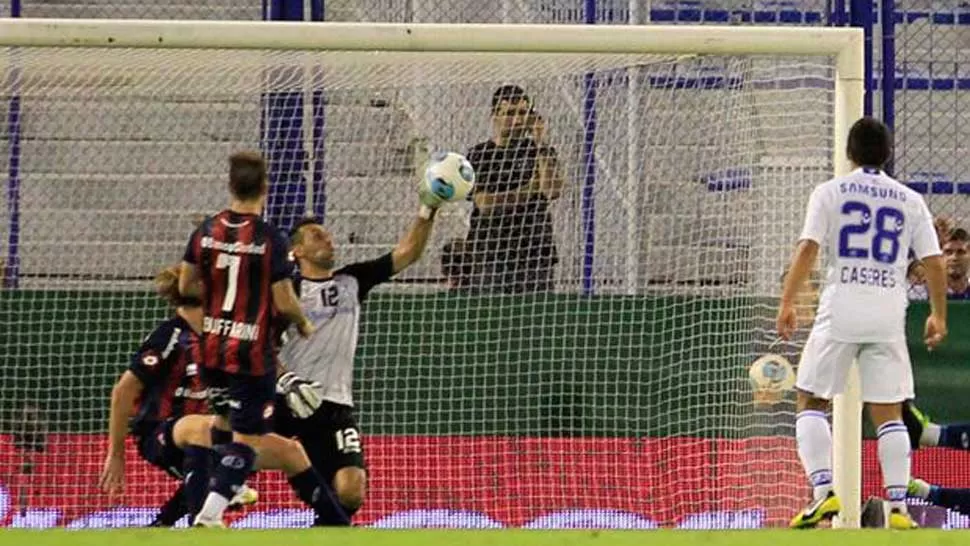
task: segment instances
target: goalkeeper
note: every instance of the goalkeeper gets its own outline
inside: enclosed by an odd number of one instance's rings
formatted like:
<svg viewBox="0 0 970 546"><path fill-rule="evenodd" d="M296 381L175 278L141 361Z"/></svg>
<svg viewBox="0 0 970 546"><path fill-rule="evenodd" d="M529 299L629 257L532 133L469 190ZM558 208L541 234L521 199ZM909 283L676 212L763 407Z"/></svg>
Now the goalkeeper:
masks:
<svg viewBox="0 0 970 546"><path fill-rule="evenodd" d="M914 450L924 447L941 447L966 451L970 450L970 423L940 424L932 422L929 417L916 407L914 401L910 400L903 404L903 419L909 434L911 446ZM935 505L952 509L970 516L970 488L951 488L932 485L921 479L911 479L907 492L909 496L925 500Z"/></svg>
<svg viewBox="0 0 970 546"><path fill-rule="evenodd" d="M297 336L294 327L285 333L279 359L288 371L278 378L275 432L284 436L298 438L324 482L330 483L348 516L355 514L363 503L367 477L360 431L354 416L352 390L354 360L359 338L360 310L370 291L417 261L422 254L430 235L436 210L443 203L439 198L422 191L420 212L411 227L390 252L373 260L354 263L335 270L335 253L331 234L317 221L309 217L297 223L291 231L291 253L299 268L294 283L303 313L314 323L315 333L308 339ZM329 520L318 514L314 526L347 525L345 520Z"/></svg>

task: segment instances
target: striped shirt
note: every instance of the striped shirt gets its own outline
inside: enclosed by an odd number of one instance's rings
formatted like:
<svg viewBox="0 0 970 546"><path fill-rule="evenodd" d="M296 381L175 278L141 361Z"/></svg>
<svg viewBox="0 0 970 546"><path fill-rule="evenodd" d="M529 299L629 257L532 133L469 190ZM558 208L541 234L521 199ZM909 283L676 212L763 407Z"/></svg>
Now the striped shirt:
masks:
<svg viewBox="0 0 970 546"><path fill-rule="evenodd" d="M148 335L132 358L128 368L143 384L144 388L137 402L137 412L130 424L131 430L138 435L152 429L157 423L173 418L206 412L206 390L203 386L199 374L200 349L198 338L187 322L179 316L164 322Z"/></svg>
<svg viewBox="0 0 970 546"><path fill-rule="evenodd" d="M275 373L275 347L271 324L273 308L272 284L290 277L293 267L287 259L287 242L278 230L257 216L224 210L204 221L192 235L184 256L185 261L197 267L204 286L203 359L205 367L222 370L228 373L257 376Z"/></svg>

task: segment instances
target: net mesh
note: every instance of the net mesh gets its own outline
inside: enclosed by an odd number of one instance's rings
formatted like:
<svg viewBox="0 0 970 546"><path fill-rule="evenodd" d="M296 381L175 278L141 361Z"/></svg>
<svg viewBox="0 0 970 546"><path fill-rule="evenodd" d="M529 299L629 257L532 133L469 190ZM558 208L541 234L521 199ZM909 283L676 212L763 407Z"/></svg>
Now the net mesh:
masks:
<svg viewBox="0 0 970 546"><path fill-rule="evenodd" d="M961 112L965 111L968 68L970 64L968 54L966 6L959 2L934 2L911 0L894 3L898 19L895 28L896 45L895 70L896 85L894 117L897 145L894 165L896 176L905 181L917 184L915 188L925 194L932 211L936 214L951 216L959 223L967 221L965 180L970 179L970 165L964 160L963 127Z"/></svg>
<svg viewBox="0 0 970 546"><path fill-rule="evenodd" d="M306 0L302 6L305 16L318 9L327 21L501 23L587 23L591 20L598 24L638 24L650 22L670 23L745 24L823 25L830 23L829 4L823 0L597 0L588 14L589 4L583 0L442 0L432 2L419 2L403 0ZM280 4L264 0L209 0L199 1L175 0L161 3L144 0L20 0L20 17L239 20L259 20ZM13 4L8 0L0 0L0 15L12 15Z"/></svg>
<svg viewBox="0 0 970 546"><path fill-rule="evenodd" d="M144 0L20 0L19 17L49 18L177 19L188 20L244 20L257 21L262 19L265 1L259 0L174 0L163 2L152 2ZM5 16L11 13L13 3L8 0L0 1L0 12Z"/></svg>
<svg viewBox="0 0 970 546"><path fill-rule="evenodd" d="M833 71L827 58L514 54L477 55L196 50L110 50L7 48L2 66L0 166L14 180L0 210L6 253L8 285L0 300L0 336L5 353L0 383L3 417L0 468L10 479L15 526L145 524L152 516L150 508L105 512L111 504L94 488L103 458L109 391L132 350L166 312L148 292L150 276L179 257L196 220L225 206L225 158L241 148L262 149L273 164L270 219L284 227L309 209L325 218L342 264L378 256L394 246L416 213L415 174L431 150L465 150L491 137L490 98L496 87L512 82L526 89L545 125L545 135L528 135L557 150L562 188L545 192L549 216L513 210L484 230L470 219L471 203L450 206L440 215L423 258L373 295L365 308L355 387L372 483L359 521L380 526L629 526L739 527L783 523L806 496L794 448L792 400L757 397L747 384L747 366L765 352L789 350L770 345L773 299L810 188L832 175ZM311 519L275 472L255 477L263 511L236 520L236 526L304 524ZM176 487L169 478L138 461L132 447L124 507L155 507ZM484 159L475 166L494 189L509 185L529 167Z"/></svg>

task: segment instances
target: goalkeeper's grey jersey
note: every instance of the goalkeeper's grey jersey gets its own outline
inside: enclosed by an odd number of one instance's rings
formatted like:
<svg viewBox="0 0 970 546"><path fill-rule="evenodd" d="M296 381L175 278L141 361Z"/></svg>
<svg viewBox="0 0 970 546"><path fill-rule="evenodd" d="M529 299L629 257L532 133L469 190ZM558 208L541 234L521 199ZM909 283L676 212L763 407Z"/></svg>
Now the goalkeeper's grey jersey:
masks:
<svg viewBox="0 0 970 546"><path fill-rule="evenodd" d="M315 326L315 333L308 339L301 338L292 325L286 332L280 353L280 360L285 368L304 378L321 383L323 399L336 403L353 407L352 385L355 354L359 338L361 304L374 286L389 279L393 273L392 256L388 254L375 260L352 264L336 271L331 277L324 279L294 278L302 310Z"/></svg>

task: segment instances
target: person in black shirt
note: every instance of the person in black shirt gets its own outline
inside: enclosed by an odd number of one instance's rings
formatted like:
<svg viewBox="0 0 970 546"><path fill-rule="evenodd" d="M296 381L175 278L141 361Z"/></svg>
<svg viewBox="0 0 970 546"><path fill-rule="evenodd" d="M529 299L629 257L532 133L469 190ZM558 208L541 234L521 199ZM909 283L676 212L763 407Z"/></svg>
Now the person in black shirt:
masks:
<svg viewBox="0 0 970 546"><path fill-rule="evenodd" d="M468 238L469 252L474 261L472 268L476 283L480 289L515 293L543 291L552 289L554 269L557 260L549 203L559 197L564 181L560 173L557 150L546 143L544 121L536 112L529 97L520 86L506 85L495 90L491 104L493 135L491 139L473 146L465 155L475 170L477 179L473 194L474 206Z"/></svg>

